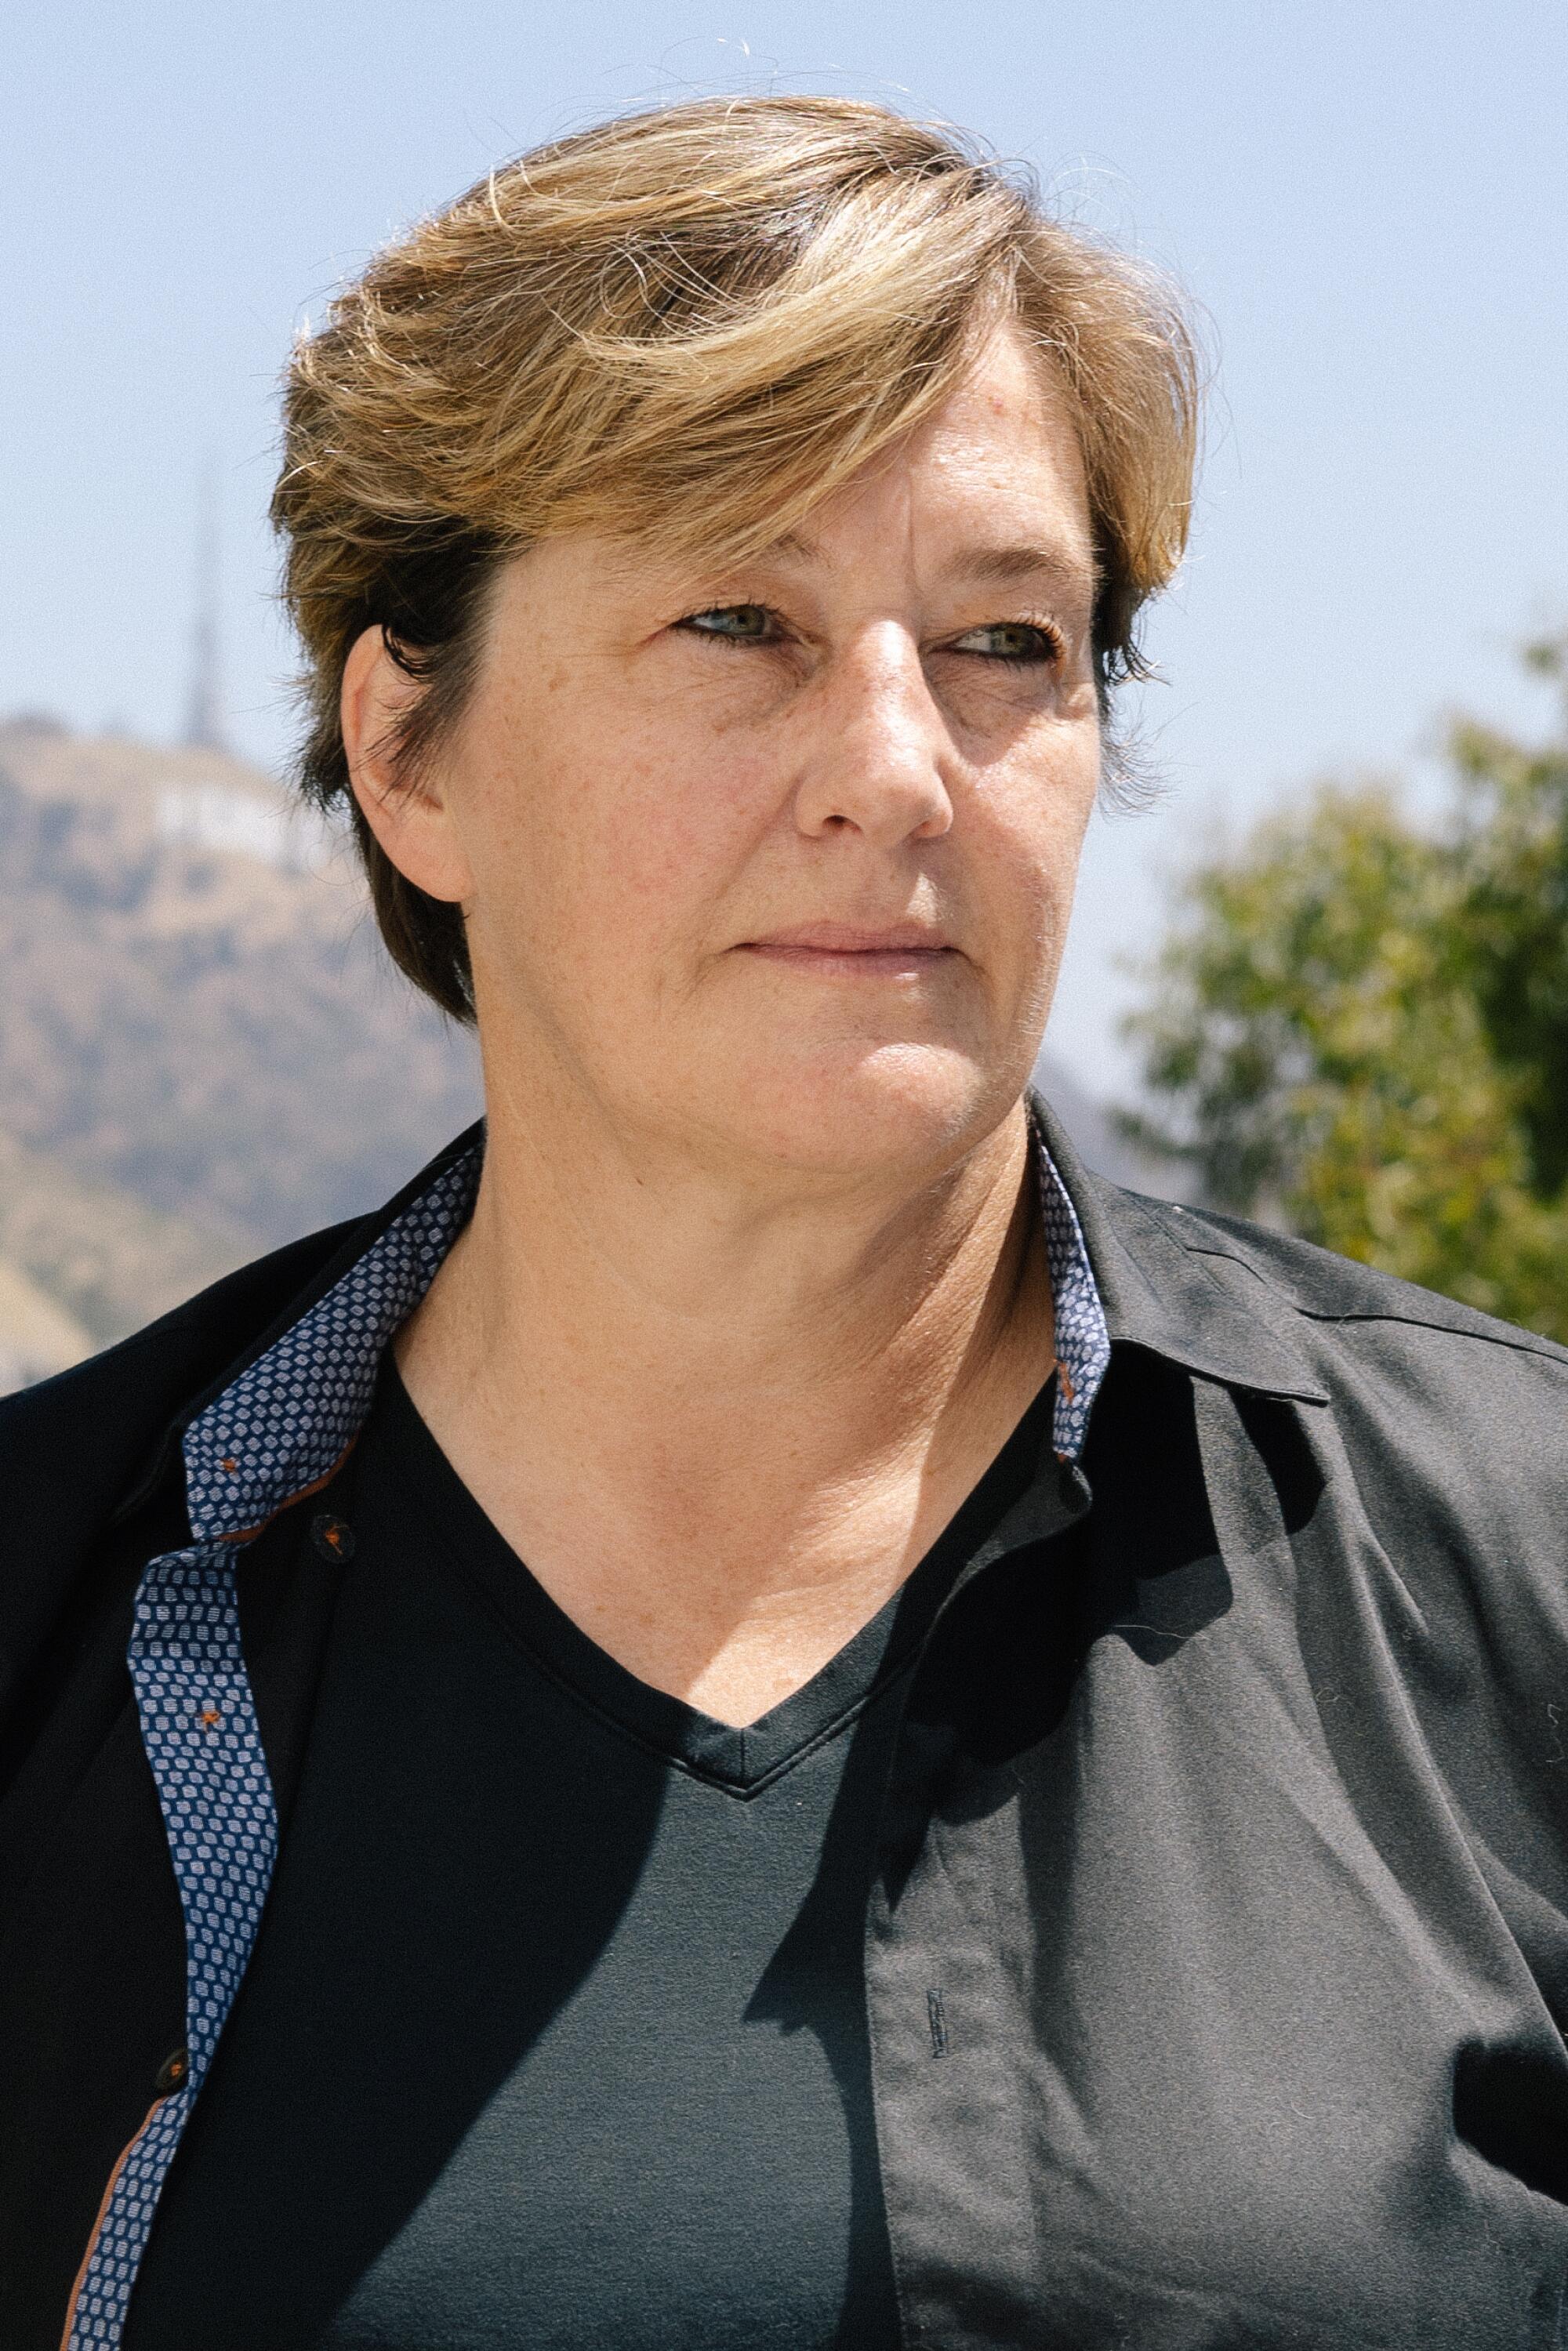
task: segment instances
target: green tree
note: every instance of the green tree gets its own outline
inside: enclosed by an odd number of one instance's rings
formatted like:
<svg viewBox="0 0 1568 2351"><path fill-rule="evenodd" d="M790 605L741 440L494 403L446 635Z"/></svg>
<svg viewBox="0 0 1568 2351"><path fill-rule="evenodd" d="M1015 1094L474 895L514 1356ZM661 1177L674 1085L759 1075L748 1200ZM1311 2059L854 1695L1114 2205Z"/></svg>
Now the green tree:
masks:
<svg viewBox="0 0 1568 2351"><path fill-rule="evenodd" d="M1194 1165L1213 1204L1277 1222L1318 1243L1560 1338L1568 1339L1568 727L1534 747L1466 720L1448 734L1449 800L1438 821L1416 822L1390 785L1328 786L1255 830L1234 853L1198 865L1178 888L1171 932L1145 972L1145 1003L1129 1020L1156 1112L1123 1122L1145 1145ZM1530 665L1568 685L1568 636L1530 649Z"/></svg>

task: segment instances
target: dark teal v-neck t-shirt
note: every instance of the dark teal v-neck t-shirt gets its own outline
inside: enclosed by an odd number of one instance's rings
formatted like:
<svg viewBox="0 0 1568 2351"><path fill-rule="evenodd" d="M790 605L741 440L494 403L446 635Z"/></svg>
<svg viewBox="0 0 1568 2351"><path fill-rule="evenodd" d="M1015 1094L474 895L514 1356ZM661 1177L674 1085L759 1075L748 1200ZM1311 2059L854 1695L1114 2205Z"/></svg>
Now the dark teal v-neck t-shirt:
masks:
<svg viewBox="0 0 1568 2351"><path fill-rule="evenodd" d="M1042 1398L903 1592L803 1688L747 1729L728 1728L638 1681L570 1623L489 1523L422 1424L388 1359L362 1439L337 1484L263 1540L307 1541L329 1512L350 1542L302 1775L256 1950L165 2191L128 2319L131 2351L893 2351L899 2339L874 2135L861 1946L879 1805L904 1686L930 1615L1038 1458Z"/></svg>

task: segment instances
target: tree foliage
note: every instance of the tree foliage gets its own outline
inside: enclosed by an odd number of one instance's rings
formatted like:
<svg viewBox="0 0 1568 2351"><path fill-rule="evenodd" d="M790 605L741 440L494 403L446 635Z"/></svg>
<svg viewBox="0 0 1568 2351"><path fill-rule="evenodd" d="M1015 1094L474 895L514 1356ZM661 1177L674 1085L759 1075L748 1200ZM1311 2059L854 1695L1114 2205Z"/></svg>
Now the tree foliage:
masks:
<svg viewBox="0 0 1568 2351"><path fill-rule="evenodd" d="M1449 801L1437 822L1417 822L1390 785L1327 786L1254 831L1235 852L1199 864L1180 886L1170 935L1145 974L1147 998L1129 1022L1158 1113L1124 1122L1144 1144L1193 1164L1214 1204L1284 1224L1307 1238L1557 1337L1568 1339L1568 727L1535 747L1463 720L1448 733ZM1531 648L1528 663L1568 686L1568 636Z"/></svg>

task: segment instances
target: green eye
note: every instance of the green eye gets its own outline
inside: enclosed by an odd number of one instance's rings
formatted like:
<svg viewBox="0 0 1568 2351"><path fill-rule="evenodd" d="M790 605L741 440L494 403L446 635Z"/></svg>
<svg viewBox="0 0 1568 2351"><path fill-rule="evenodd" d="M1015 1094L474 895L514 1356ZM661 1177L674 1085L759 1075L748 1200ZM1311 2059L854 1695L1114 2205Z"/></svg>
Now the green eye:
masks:
<svg viewBox="0 0 1568 2351"><path fill-rule="evenodd" d="M999 623L971 631L956 642L954 649L1013 664L1034 664L1054 660L1060 653L1060 641L1051 631L1032 623Z"/></svg>
<svg viewBox="0 0 1568 2351"><path fill-rule="evenodd" d="M771 632L772 615L767 608L754 603L716 608L689 616L677 624L683 628L720 642L743 644L767 642Z"/></svg>

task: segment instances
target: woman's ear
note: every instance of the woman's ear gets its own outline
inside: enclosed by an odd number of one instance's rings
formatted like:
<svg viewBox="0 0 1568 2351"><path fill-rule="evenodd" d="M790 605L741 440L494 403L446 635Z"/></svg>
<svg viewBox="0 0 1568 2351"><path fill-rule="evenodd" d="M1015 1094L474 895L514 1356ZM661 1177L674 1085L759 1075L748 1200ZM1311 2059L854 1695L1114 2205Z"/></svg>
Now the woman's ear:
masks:
<svg viewBox="0 0 1568 2351"><path fill-rule="evenodd" d="M428 769L407 780L397 777L393 754L401 726L423 688L393 658L381 625L366 628L352 644L344 666L340 702L340 721L351 788L362 817L389 860L407 880L434 899L461 904L472 896L472 873L454 823L446 777Z"/></svg>

